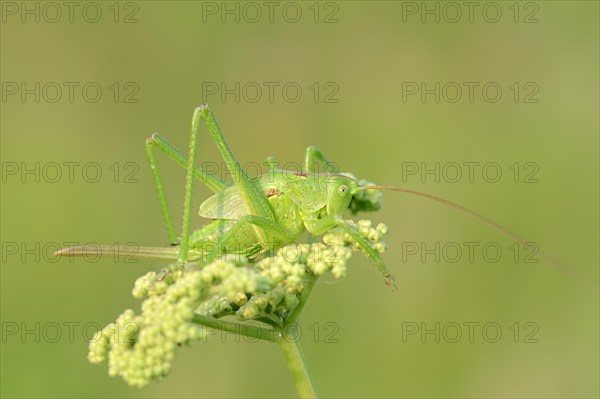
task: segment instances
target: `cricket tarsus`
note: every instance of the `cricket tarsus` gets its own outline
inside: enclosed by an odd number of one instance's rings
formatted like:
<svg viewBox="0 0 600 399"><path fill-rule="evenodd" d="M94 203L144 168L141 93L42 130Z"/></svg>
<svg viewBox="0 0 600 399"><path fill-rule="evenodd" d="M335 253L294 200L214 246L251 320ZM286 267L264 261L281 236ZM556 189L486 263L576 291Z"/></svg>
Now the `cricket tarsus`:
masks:
<svg viewBox="0 0 600 399"><path fill-rule="evenodd" d="M388 273L384 276L384 280L386 285L391 286L393 291L397 291L397 287L396 278L392 275Z"/></svg>

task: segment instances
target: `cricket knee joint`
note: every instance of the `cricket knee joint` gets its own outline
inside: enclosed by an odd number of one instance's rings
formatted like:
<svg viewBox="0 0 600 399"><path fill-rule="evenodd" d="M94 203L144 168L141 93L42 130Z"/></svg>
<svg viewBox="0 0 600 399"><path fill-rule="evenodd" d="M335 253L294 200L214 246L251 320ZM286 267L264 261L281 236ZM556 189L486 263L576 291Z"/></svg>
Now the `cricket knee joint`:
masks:
<svg viewBox="0 0 600 399"><path fill-rule="evenodd" d="M324 157L321 151L315 146L308 146L306 152L306 158L309 159L315 160L316 159L320 160L324 159Z"/></svg>
<svg viewBox="0 0 600 399"><path fill-rule="evenodd" d="M152 133L146 140L146 144L147 146L151 146L155 144L156 138L158 135L158 133L154 132L156 133Z"/></svg>

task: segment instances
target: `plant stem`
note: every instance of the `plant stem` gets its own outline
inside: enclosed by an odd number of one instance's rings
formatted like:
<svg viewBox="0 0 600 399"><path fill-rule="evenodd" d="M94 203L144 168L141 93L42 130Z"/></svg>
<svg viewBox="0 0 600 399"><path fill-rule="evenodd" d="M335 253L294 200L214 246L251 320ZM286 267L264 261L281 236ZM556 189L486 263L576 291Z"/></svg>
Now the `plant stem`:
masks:
<svg viewBox="0 0 600 399"><path fill-rule="evenodd" d="M298 393L301 398L316 398L317 394L304 358L298 334L298 330L294 325L298 323L299 317L317 280L317 276L309 274L306 285L303 291L298 304L286 319L283 327L279 328L275 327L270 329L230 322L196 314L193 318L192 322L208 327L253 338L256 338L277 343L284 355L288 367L294 380Z"/></svg>
<svg viewBox="0 0 600 399"><path fill-rule="evenodd" d="M208 327L253 338L277 343L283 353L288 366L291 372L298 392L301 398L317 398L316 392L301 349L299 336L296 328L286 328L294 323L286 323L286 327L282 329L270 329L230 322L196 314L193 318L192 322Z"/></svg>
<svg viewBox="0 0 600 399"><path fill-rule="evenodd" d="M316 391L306 364L300 343L300 338L297 333L298 328L289 328L297 324L301 313L316 282L317 276L310 273L308 277L307 282L298 304L292 312L286 319L281 333L277 334L275 342L278 344L282 351L294 380L298 393L301 398L317 398Z"/></svg>
<svg viewBox="0 0 600 399"><path fill-rule="evenodd" d="M293 337L282 335L276 341L283 353L295 383L298 393L301 398L316 398L317 394L305 361L300 344L299 338L295 333Z"/></svg>
<svg viewBox="0 0 600 399"><path fill-rule="evenodd" d="M318 277L310 272L307 279L306 285L302 293L298 304L285 320L286 325L294 323L299 317L310 295Z"/></svg>

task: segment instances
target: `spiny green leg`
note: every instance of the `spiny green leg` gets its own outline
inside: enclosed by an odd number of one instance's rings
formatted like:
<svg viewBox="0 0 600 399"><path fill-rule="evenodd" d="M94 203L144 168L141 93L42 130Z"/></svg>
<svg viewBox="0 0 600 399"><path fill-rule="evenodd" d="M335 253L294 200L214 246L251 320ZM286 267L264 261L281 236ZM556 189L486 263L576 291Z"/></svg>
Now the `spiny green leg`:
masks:
<svg viewBox="0 0 600 399"><path fill-rule="evenodd" d="M254 183L250 180L233 154L227 145L219 128L214 116L206 104L197 107L197 110L205 121L207 127L230 172L241 193L249 215L257 215L269 220L275 222L274 216L268 204L266 197ZM267 238L263 230L257 226L253 229L256 233L259 243L263 244L267 244Z"/></svg>
<svg viewBox="0 0 600 399"><path fill-rule="evenodd" d="M182 154L171 144L163 137L157 133L153 133L148 140L148 144L160 150L181 166L187 169L188 159ZM196 166L194 170L194 176L205 184L210 190L216 193L221 191L230 186L227 182L210 173L200 166Z"/></svg>
<svg viewBox="0 0 600 399"><path fill-rule="evenodd" d="M388 272L385 265L383 261L379 255L360 234L359 232L350 225L344 221L340 220L337 224L346 231L367 255L369 257L372 259L376 266L383 274L387 285L392 285L393 290L396 290L395 278Z"/></svg>
<svg viewBox="0 0 600 399"><path fill-rule="evenodd" d="M336 164L327 160L324 156L322 152L315 147L311 146L307 148L305 155L305 171L310 172L308 173L323 172L335 173L339 172ZM324 169L322 172L316 166L317 161L321 164Z"/></svg>
<svg viewBox="0 0 600 399"><path fill-rule="evenodd" d="M174 229L173 221L168 208L168 203L158 168L158 164L154 154L154 148L157 148L168 156L181 166L186 167L189 161L173 146L165 139L157 133L153 133L146 141L146 151L157 191L170 243L176 243L177 239ZM211 174L200 167L194 167L194 176L203 182L214 192L218 192L228 187L226 182Z"/></svg>
<svg viewBox="0 0 600 399"><path fill-rule="evenodd" d="M188 258L189 242L191 219L192 196L194 179L195 161L199 131L199 126L201 117L202 109L199 107L194 110L191 129L187 169L185 194L183 214L183 224L181 238L181 244L178 261L182 263L186 262Z"/></svg>
<svg viewBox="0 0 600 399"><path fill-rule="evenodd" d="M153 135L146 140L146 152L149 160L150 166L158 196L168 236L169 242L172 244L176 243L177 239L174 229L173 221L169 211L164 188L152 147L153 147Z"/></svg>
<svg viewBox="0 0 600 399"><path fill-rule="evenodd" d="M328 215L319 219L313 218L315 219L307 218L305 222L307 229L313 234L318 235L338 226L345 230L360 247L373 261L378 269L383 273L387 285L392 284L394 289L396 288L394 278L387 270L383 261L379 255L367 241L360 234L357 230L340 218Z"/></svg>

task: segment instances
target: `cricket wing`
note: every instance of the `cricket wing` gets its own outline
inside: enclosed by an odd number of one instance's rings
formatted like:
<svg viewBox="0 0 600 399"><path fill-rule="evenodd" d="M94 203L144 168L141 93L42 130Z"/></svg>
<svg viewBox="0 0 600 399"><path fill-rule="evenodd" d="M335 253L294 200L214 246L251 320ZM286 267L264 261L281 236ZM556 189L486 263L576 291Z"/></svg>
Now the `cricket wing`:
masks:
<svg viewBox="0 0 600 399"><path fill-rule="evenodd" d="M241 192L237 186L231 186L215 194L204 201L200 206L199 215L206 218L213 219L218 219L237 220L249 214L246 206L242 198ZM254 181L267 198L268 192L276 188L272 180L265 176L261 176Z"/></svg>
<svg viewBox="0 0 600 399"><path fill-rule="evenodd" d="M204 201L200 206L199 215L205 218L212 219L225 219L236 220L248 214L248 211L237 186L232 186L222 191L215 194Z"/></svg>

